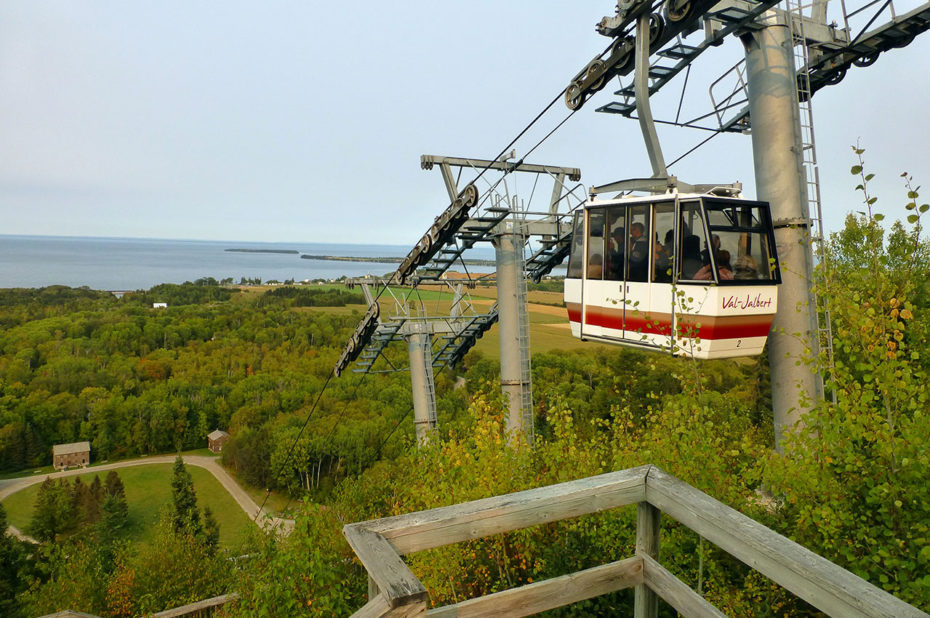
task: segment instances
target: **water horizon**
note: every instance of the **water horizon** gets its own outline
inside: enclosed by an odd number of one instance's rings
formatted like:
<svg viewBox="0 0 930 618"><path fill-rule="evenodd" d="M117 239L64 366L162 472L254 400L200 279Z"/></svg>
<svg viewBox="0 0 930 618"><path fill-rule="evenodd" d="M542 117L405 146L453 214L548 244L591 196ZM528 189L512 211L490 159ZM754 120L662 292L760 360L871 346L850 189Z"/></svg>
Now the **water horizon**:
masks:
<svg viewBox="0 0 930 618"><path fill-rule="evenodd" d="M344 257L404 258L412 247L404 245L303 242L170 239L122 237L19 235L0 234L0 288L35 288L59 285L106 290L130 290L147 289L162 283L181 283L209 277L219 280L230 279L237 283L243 279L270 281L332 279L343 277L383 276L396 270L395 263L304 259L300 255L322 255ZM494 259L494 250L489 246L471 249L465 257L477 259ZM493 267L468 265L468 271L478 273L493 272ZM227 249L244 249L253 251L227 251Z"/></svg>

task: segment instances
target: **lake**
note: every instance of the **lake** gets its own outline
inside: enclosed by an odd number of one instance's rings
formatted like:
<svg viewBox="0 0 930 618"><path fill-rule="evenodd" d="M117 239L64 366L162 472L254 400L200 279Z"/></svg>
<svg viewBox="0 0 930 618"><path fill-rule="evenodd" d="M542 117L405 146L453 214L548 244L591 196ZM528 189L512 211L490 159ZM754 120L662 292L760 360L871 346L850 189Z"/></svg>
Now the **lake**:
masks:
<svg viewBox="0 0 930 618"><path fill-rule="evenodd" d="M356 262L304 259L298 254L359 257L405 257L411 246L310 243L258 243L254 242L85 237L16 236L0 234L0 288L62 285L107 290L125 290L146 289L161 283L181 283L205 277L223 278L274 280L336 279L342 276L359 277L370 274L379 276L395 271L398 264L371 262ZM494 259L494 249L486 245L474 248L465 257L473 259ZM226 249L246 249L262 251L296 251L300 254L233 252ZM468 265L469 272L493 272L493 267Z"/></svg>

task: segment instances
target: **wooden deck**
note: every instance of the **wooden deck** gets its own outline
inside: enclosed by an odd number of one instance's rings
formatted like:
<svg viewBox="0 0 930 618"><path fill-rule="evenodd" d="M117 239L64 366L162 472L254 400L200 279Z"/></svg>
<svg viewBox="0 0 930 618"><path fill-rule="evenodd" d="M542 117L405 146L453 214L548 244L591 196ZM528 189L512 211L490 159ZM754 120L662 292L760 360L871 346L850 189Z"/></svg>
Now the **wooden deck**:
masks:
<svg viewBox="0 0 930 618"><path fill-rule="evenodd" d="M354 616L526 616L634 586L636 618L656 618L659 597L685 616L720 616L724 615L660 564L659 522L663 512L830 616L915 618L928 615L655 467L643 466L550 486L410 514L346 525L343 532L369 574L370 600ZM405 554L633 504L637 504L637 535L635 556L620 561L444 607L427 610L428 592L402 559Z"/></svg>

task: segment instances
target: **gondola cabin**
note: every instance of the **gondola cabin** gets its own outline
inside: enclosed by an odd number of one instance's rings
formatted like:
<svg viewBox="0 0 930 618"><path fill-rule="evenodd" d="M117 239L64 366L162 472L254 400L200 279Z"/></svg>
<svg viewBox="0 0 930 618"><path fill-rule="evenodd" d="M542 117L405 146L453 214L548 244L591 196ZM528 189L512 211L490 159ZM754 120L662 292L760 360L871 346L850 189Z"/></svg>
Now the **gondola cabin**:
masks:
<svg viewBox="0 0 930 618"><path fill-rule="evenodd" d="M732 197L691 194L667 194L606 200L591 199L575 216L571 253L563 293L574 337L660 350L702 359L759 355L762 351L777 308L777 285L781 282L768 203Z"/></svg>

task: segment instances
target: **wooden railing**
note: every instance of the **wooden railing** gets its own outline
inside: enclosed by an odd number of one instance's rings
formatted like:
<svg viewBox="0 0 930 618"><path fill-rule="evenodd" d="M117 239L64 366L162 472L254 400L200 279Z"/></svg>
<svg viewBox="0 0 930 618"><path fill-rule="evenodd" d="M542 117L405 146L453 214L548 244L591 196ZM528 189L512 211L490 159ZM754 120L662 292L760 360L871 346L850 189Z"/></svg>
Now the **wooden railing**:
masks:
<svg viewBox="0 0 930 618"><path fill-rule="evenodd" d="M719 616L723 614L658 562L660 517L663 512L825 613L842 617L874 616L902 618L928 615L655 467L640 467L525 491L415 513L347 525L343 532L369 574L370 600L354 616L403 616L528 615L635 586L635 617L657 617L659 597L685 616ZM636 554L631 558L427 611L428 592L402 559L402 555L632 504L637 504Z"/></svg>
<svg viewBox="0 0 930 618"><path fill-rule="evenodd" d="M189 617L196 618L212 616L220 609L239 598L238 593L231 593L199 601L198 602L152 614L150 618L172 618Z"/></svg>
<svg viewBox="0 0 930 618"><path fill-rule="evenodd" d="M174 608L146 616L150 618L178 618L182 617L193 618L199 618L213 616L217 611L222 609L229 603L239 598L238 593L230 593L183 606ZM67 610L40 617L44 618L73 618L77 617L88 618L100 618L95 615Z"/></svg>

